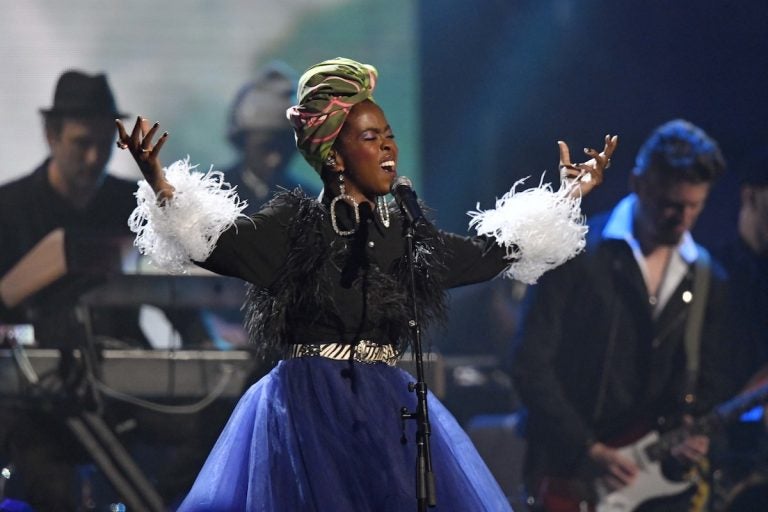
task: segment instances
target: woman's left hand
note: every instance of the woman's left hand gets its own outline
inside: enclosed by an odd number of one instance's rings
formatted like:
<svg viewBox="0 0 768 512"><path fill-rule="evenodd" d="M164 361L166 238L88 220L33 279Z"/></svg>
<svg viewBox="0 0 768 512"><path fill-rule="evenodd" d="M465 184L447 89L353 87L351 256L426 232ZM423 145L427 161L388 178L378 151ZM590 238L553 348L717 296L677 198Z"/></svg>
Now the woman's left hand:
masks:
<svg viewBox="0 0 768 512"><path fill-rule="evenodd" d="M600 152L591 148L585 148L583 152L592 159L582 163L572 163L569 149L566 143L562 141L558 141L560 152L560 162L559 167L561 180L572 189L571 193L572 197L583 197L602 182L604 178L604 171L610 166L610 159L618 143L618 136L606 135L604 149Z"/></svg>

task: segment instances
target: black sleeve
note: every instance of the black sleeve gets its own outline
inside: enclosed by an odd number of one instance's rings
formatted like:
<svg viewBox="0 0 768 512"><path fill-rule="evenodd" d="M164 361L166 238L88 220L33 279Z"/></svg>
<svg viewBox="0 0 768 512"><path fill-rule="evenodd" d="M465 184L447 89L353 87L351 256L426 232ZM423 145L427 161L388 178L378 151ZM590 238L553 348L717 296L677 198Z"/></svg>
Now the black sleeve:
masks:
<svg viewBox="0 0 768 512"><path fill-rule="evenodd" d="M247 219L242 218L220 236L212 253L206 261L197 263L202 267L223 275L237 277L261 287L268 287L275 279L286 258L288 249L288 230L294 211L288 204L267 207Z"/></svg>
<svg viewBox="0 0 768 512"><path fill-rule="evenodd" d="M449 288L486 281L495 277L506 268L508 262L504 259L505 249L499 246L494 239L482 236L472 237L467 237L449 233L441 232L446 251L445 266L446 264L445 287Z"/></svg>

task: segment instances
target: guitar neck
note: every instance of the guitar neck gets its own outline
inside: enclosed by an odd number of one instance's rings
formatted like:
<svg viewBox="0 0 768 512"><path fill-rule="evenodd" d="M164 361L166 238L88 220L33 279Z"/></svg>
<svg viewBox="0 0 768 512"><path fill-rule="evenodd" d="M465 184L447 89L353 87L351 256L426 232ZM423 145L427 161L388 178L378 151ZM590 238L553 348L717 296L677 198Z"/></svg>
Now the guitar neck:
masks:
<svg viewBox="0 0 768 512"><path fill-rule="evenodd" d="M659 440L646 448L647 456L654 461L659 461L668 455L673 446L679 443L686 437L690 435L709 435L738 418L745 412L758 405L768 401L768 383L751 391L738 395L732 399L717 406L711 412L695 420L693 425L676 428L660 435Z"/></svg>

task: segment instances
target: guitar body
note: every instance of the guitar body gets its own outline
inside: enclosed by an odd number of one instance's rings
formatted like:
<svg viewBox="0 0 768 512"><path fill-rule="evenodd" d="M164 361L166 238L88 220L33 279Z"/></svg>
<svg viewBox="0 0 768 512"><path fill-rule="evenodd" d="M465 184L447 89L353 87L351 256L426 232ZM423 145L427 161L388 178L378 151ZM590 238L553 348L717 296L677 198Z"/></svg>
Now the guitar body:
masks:
<svg viewBox="0 0 768 512"><path fill-rule="evenodd" d="M656 432L650 432L636 442L618 450L622 455L635 462L639 469L637 477L632 484L613 492L608 492L598 483L597 487L599 499L595 512L631 512L644 502L650 499L673 496L680 494L690 488L693 482L685 481L673 481L668 479L663 475L660 462L649 460L645 450L660 438Z"/></svg>
<svg viewBox="0 0 768 512"><path fill-rule="evenodd" d="M635 481L630 485L610 493L599 480L595 482L598 503L588 504L583 497L588 493L574 480L551 478L544 479L539 487L539 496L538 501L547 512L632 512L642 504L652 499L674 496L680 494L689 489L692 483L687 481L673 481L666 478L663 474L660 462L649 459L645 449L657 442L659 437L656 431L647 433L637 441L617 449L622 455L635 463L639 470Z"/></svg>
<svg viewBox="0 0 768 512"><path fill-rule="evenodd" d="M694 484L690 481L674 481L665 477L662 471L660 458L649 456L650 448L655 445L667 447L673 445L669 440L680 439L691 432L707 433L738 418L740 414L759 404L768 403L768 384L763 384L757 388L749 390L716 407L713 411L701 418L697 419L693 426L664 433L665 442L660 442L659 433L652 431L640 436L635 436L636 431L616 444L618 452L635 463L639 470L635 481L630 485L610 493L599 481L595 483L597 503L593 504L586 502L586 496L592 493L585 489L586 482L563 478L544 477L537 487L536 500L547 512L632 512L645 502L654 499L676 496L686 491Z"/></svg>

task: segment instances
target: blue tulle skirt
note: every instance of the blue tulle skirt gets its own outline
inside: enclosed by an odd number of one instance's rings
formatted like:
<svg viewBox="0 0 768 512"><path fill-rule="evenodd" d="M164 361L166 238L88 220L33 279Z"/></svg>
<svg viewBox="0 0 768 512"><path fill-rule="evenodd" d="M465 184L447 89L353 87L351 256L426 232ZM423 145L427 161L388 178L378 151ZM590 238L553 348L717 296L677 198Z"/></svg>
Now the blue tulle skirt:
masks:
<svg viewBox="0 0 768 512"><path fill-rule="evenodd" d="M382 363L370 364L337 361L319 357L306 357L282 361L267 375L249 389L238 404L179 511L188 512L258 511L271 512L405 512L417 509L415 477L416 458L415 421L405 421L406 444L402 444L403 423L399 416L401 407L415 410L416 398L406 385L414 379L406 372ZM437 494L437 512L511 511L511 506L468 438L451 415L431 394L428 400L432 433L430 442Z"/></svg>

